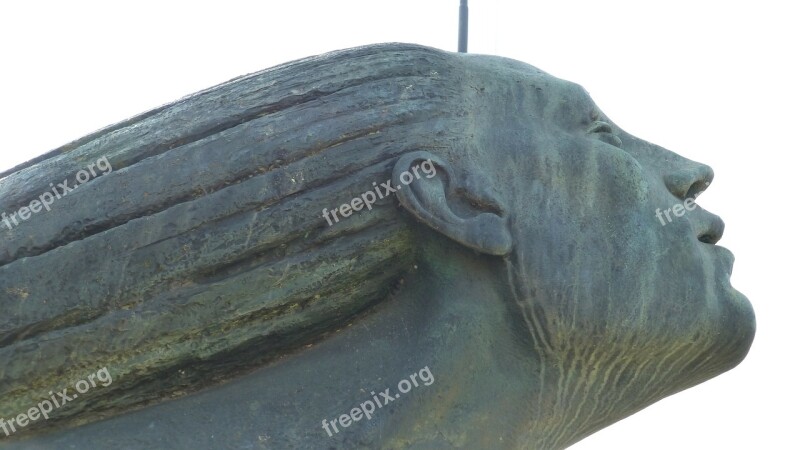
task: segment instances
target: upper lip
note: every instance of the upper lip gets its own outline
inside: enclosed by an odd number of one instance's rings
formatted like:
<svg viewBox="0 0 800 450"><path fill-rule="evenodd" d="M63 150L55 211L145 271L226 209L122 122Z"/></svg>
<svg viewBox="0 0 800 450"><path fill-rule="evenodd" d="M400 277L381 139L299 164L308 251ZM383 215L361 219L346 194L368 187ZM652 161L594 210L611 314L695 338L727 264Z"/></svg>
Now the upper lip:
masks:
<svg viewBox="0 0 800 450"><path fill-rule="evenodd" d="M714 245L714 247L717 251L719 258L725 265L728 274L732 273L734 261L735 261L735 257L733 253L728 249L722 246Z"/></svg>
<svg viewBox="0 0 800 450"><path fill-rule="evenodd" d="M696 238L702 242L708 244L717 244L721 239L724 233L725 225L724 221L719 217L700 208L701 231Z"/></svg>

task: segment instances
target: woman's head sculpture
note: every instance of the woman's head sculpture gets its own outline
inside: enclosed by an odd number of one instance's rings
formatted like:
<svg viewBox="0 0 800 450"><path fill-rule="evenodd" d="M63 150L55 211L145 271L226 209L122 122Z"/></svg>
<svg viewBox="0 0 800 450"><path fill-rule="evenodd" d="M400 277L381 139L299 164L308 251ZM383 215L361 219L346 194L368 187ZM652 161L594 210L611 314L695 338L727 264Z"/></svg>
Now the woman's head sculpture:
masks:
<svg viewBox="0 0 800 450"><path fill-rule="evenodd" d="M693 202L714 177L710 168L626 133L603 114L583 88L522 63L499 57L450 53L414 45L388 44L352 49L297 61L231 81L84 138L7 174L0 181L0 209L12 211L90 162L105 157L114 169L54 203L53 210L12 228L0 226L0 302L7 313L0 321L4 373L0 417L9 417L36 404L37 397L96 368L109 367L115 383L88 393L54 414L51 426L75 426L240 377L257 367L286 391L295 383L313 391L302 377L323 373L342 390L321 392L290 423L317 424L283 437L323 443L330 438L317 430L326 404L360 400L347 392L349 371L372 351L384 362L351 375L365 386L380 376L392 381L406 374L389 368L431 366L439 400L403 399L398 415L375 418L384 428L347 429L369 448L435 448L436 444L468 448L562 448L665 397L720 374L745 358L756 328L751 304L729 284L733 254L716 244L723 232L723 221ZM123 418L88 425L98 434ZM289 413L273 411L275 422Z"/></svg>

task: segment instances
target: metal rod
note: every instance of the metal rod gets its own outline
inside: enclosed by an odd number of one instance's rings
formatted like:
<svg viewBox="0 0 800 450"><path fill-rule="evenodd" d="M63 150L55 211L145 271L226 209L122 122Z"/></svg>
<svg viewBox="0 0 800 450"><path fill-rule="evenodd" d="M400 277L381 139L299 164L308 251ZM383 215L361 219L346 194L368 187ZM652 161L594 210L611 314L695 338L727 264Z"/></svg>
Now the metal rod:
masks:
<svg viewBox="0 0 800 450"><path fill-rule="evenodd" d="M463 53L467 53L468 43L468 17L469 19L468 0L461 0L460 9L459 29L459 33L458 52Z"/></svg>

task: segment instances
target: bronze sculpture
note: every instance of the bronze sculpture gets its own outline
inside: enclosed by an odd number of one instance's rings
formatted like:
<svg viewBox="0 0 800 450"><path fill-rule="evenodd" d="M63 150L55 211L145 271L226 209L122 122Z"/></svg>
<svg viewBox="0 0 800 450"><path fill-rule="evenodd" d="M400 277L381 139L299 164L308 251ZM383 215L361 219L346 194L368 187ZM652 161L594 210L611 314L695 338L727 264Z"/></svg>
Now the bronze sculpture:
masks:
<svg viewBox="0 0 800 450"><path fill-rule="evenodd" d="M170 448L240 448L562 448L662 398L728 370L744 358L754 334L753 312L747 300L727 283L733 256L716 244L724 229L720 219L697 207L664 224L656 214L695 197L711 183L711 169L627 134L605 117L582 88L515 61L496 57L454 54L413 45L387 44L342 51L294 62L228 82L76 141L0 179L1 211L18 212L31 207L55 181L77 180L77 173L103 157L112 171L82 183L42 212L11 227L0 225L0 300L7 313L0 326L3 366L0 417L18 416L47 393L104 366L115 376L112 385L89 391L13 436L9 449L34 443L50 448L101 442L105 449L163 444ZM327 433L324 426L381 390L425 367L437 381L388 402L370 418ZM360 208L342 221L327 221L321 212L345 204L391 180L372 208ZM436 175L402 179L428 161Z"/></svg>

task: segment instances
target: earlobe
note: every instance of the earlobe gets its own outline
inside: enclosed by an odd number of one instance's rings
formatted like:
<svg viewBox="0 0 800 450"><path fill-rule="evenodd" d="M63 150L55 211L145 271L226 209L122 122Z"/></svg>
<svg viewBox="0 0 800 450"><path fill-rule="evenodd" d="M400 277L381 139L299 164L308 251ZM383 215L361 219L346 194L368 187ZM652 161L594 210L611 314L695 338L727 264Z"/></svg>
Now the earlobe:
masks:
<svg viewBox="0 0 800 450"><path fill-rule="evenodd" d="M495 193L491 192L487 184L476 177L457 174L450 164L437 156L425 151L419 151L402 155L394 166L392 178L392 185L400 187L396 194L402 206L421 222L440 233L465 246L486 254L502 256L508 254L513 246L507 215L507 209ZM419 174L419 169L423 164L433 168L431 176L417 176L409 183L409 174Z"/></svg>

